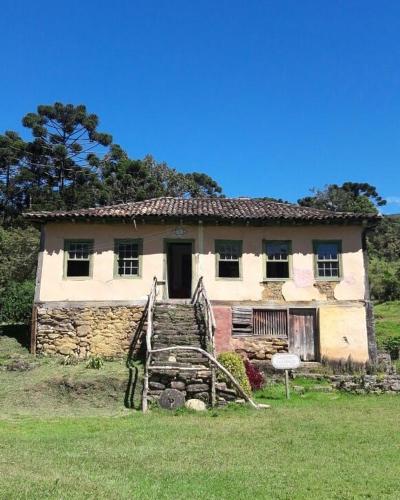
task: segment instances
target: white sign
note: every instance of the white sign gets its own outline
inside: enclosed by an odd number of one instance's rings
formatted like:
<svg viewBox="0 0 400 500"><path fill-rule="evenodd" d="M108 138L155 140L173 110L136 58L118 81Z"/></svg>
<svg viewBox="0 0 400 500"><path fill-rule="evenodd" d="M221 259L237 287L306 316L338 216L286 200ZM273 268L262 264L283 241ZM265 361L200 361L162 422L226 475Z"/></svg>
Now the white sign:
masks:
<svg viewBox="0 0 400 500"><path fill-rule="evenodd" d="M278 370L286 370L295 369L300 366L300 358L296 354L282 353L278 353L273 355L271 360L274 368Z"/></svg>

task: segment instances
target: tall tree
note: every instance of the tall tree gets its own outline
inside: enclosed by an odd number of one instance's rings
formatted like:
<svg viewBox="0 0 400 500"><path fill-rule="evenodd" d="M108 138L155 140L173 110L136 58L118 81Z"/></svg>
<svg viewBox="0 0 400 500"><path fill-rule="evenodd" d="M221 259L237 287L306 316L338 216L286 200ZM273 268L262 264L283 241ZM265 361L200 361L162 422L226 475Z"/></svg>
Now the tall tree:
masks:
<svg viewBox="0 0 400 500"><path fill-rule="evenodd" d="M335 211L344 211L362 213L378 213L378 207L385 205L386 201L378 193L375 187L367 183L345 182L340 186L336 184L327 185L323 190L315 189L312 190L313 195L299 199L298 203L303 206Z"/></svg>
<svg viewBox="0 0 400 500"><path fill-rule="evenodd" d="M27 146L25 162L21 171L21 179L26 182L31 181L31 186L39 189L43 183L56 197L56 205L63 201L69 209L76 201L75 185L81 189L86 184L90 185L96 181L98 168L102 159L112 142L112 135L98 131L99 120L97 115L88 113L84 105L77 105L57 103L53 105L39 105L36 113L28 113L23 119L23 125L31 130L34 140ZM68 196L63 197L64 191L69 188ZM36 206L36 199L30 203Z"/></svg>
<svg viewBox="0 0 400 500"><path fill-rule="evenodd" d="M152 156L146 156L143 160L130 159L120 146L112 144L112 135L98 131L99 120L96 115L88 113L85 106L59 103L52 105L39 105L36 113L29 113L23 117L23 124L31 133L33 138L25 143L16 132L6 132L0 139L0 214L15 224L21 224L21 220L14 217L26 208L36 210L69 209L139 200L163 196L176 196L193 197L222 195L222 190L216 181L206 174L197 172L181 173L163 163L156 162Z"/></svg>
<svg viewBox="0 0 400 500"><path fill-rule="evenodd" d="M208 175L196 172L183 174L168 166L165 162L157 163L153 157L149 155L142 160L131 160L119 146L113 146L110 153L102 164L103 195L101 201L108 204L142 200L162 196L185 197L220 196L223 189Z"/></svg>
<svg viewBox="0 0 400 500"><path fill-rule="evenodd" d="M1 222L4 223L8 217L11 217L17 210L22 208L21 191L18 187L16 181L16 176L19 171L19 166L25 151L26 145L19 135L15 132L10 131L6 131L4 135L0 135L0 206Z"/></svg>

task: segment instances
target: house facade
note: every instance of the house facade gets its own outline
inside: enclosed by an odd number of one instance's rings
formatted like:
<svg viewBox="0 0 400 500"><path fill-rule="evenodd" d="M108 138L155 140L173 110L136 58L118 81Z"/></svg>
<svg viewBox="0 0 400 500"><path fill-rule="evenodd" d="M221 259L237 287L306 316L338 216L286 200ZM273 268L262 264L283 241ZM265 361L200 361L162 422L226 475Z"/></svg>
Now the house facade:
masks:
<svg viewBox="0 0 400 500"><path fill-rule="evenodd" d="M153 278L157 278L157 300L178 302L190 299L201 276L212 305L216 322L216 345L218 351L236 350L253 359L268 360L275 352L294 351L305 361L351 359L363 363L374 355L374 335L368 289L364 236L369 227L375 223L376 217L349 213L335 213L258 199L190 199L160 198L146 201L68 212L39 212L26 215L29 219L41 225L42 234L35 296L32 347L36 352L84 357L91 355L116 356L128 351L143 326L143 313Z"/></svg>

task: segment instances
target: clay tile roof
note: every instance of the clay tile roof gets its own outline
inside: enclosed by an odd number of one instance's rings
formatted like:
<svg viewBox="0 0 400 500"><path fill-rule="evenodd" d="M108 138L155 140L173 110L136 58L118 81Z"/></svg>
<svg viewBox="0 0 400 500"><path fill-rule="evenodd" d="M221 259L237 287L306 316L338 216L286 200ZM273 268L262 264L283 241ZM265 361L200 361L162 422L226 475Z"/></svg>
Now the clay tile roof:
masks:
<svg viewBox="0 0 400 500"><path fill-rule="evenodd" d="M164 197L100 207L67 211L47 211L24 213L26 218L33 221L84 219L94 218L99 219L152 218L197 219L227 221L237 221L272 222L281 221L324 222L329 223L373 221L380 218L374 214L363 214L347 212L334 212L305 207L294 204L276 202L264 199L248 198L193 198L189 199L183 198Z"/></svg>

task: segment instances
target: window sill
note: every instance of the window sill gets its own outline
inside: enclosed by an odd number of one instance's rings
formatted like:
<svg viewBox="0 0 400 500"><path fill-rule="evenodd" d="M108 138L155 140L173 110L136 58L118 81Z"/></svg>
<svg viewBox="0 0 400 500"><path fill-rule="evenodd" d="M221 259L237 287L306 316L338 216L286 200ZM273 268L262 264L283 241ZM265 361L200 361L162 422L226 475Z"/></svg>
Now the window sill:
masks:
<svg viewBox="0 0 400 500"><path fill-rule="evenodd" d="M135 280L143 278L140 276L114 276L113 279L116 280L120 280L118 279L125 280Z"/></svg>
<svg viewBox="0 0 400 500"><path fill-rule="evenodd" d="M337 282L335 283L342 281L342 278L340 277L336 278L332 277L316 277L315 280L317 282Z"/></svg>
<svg viewBox="0 0 400 500"><path fill-rule="evenodd" d="M288 278L264 278L260 283L278 282L282 282L291 281L294 279L290 277L286 277Z"/></svg>
<svg viewBox="0 0 400 500"><path fill-rule="evenodd" d="M216 277L215 279L218 281L243 281L243 278L239 277L235 278L223 277Z"/></svg>
<svg viewBox="0 0 400 500"><path fill-rule="evenodd" d="M84 277L71 277L65 276L64 275L63 280L68 281L88 281L93 279L93 277L92 276Z"/></svg>

